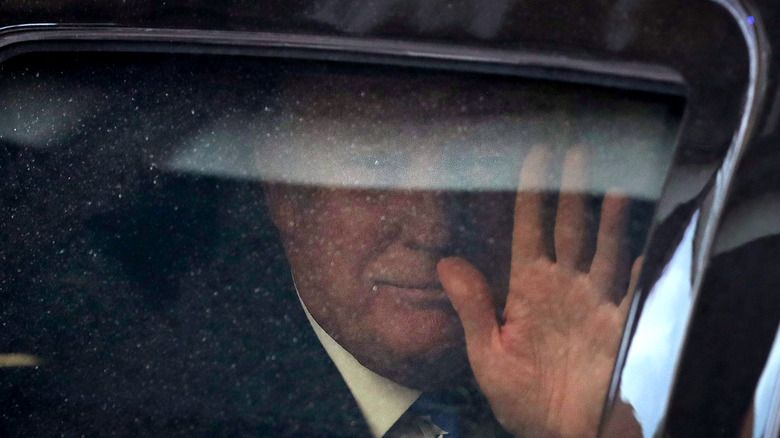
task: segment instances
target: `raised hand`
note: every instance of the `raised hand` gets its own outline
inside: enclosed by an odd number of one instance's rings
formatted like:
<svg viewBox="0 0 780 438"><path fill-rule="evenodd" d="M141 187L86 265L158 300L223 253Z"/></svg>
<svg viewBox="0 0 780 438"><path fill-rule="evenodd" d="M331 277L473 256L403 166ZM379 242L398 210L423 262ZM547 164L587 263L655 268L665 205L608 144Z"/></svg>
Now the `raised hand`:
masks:
<svg viewBox="0 0 780 438"><path fill-rule="evenodd" d="M605 396L631 295L632 285L639 263L635 263L631 273L626 234L628 198L615 193L608 193L603 200L594 256L590 260L586 198L583 193L587 186L588 152L584 147L572 147L566 155L554 231L555 261L548 257L544 239L542 187L550 166L550 154L546 148L534 147L523 165L515 207L510 284L502 323L497 320L495 306L486 280L476 268L461 258L446 258L438 263L439 277L463 323L471 368L496 417L508 431L522 437L592 437L596 435Z"/></svg>

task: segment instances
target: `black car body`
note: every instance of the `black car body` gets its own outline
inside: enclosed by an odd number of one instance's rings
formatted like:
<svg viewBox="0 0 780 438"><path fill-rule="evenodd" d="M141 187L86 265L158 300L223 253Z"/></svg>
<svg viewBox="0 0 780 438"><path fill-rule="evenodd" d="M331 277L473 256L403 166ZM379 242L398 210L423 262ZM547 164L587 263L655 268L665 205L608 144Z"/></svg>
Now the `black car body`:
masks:
<svg viewBox="0 0 780 438"><path fill-rule="evenodd" d="M684 107L674 154L652 221L639 288L627 324L603 418L626 414L611 407L628 386L654 389L645 401L652 415L639 419L646 436L736 436L747 427L757 436L778 436L778 367L769 359L780 320L779 220L777 194L780 184L778 57L780 9L771 1L602 1L566 2L498 0L494 1L417 2L398 0L359 2L335 0L250 2L239 0L217 3L178 0L165 2L9 1L0 4L0 75L10 75L15 61L41 52L49 55L38 64L85 59L125 60L140 53L158 60L159 81L165 78L166 56L246 57L283 62L318 62L375 68L474 73L604 87L621 92L665 96ZM49 306L24 292L46 278L39 275L55 232L47 228L63 226L57 219L68 206L51 207L67 183L48 174L70 155L23 143L54 137L68 128L55 123L56 101L28 137L0 131L3 204L6 212L0 252L3 260L0 348L10 350L27 348L12 321L18 314L45 315ZM256 425L249 419L239 428L229 410L239 409L193 396L148 402L183 414L147 424L122 409L123 397L101 401L70 400L67 391L45 394L48 378L26 369L10 367L0 374L0 432L16 435L37 429L19 423L51 424L57 436L79 436L80 430L136 436L162 429L204 435L261 435L307 433ZM119 236L131 236L112 244L141 254L149 260L162 259L166 250L145 247L147 222L122 223L121 210L101 224ZM171 210L167 199L152 200L146 209L173 224L197 220L221 194L203 189L202 205L183 207L186 213ZM161 228L157 237L198 257L199 228L179 228L174 238ZM155 272L134 272L139 281L165 285L188 269L173 260ZM117 298L115 302L91 302L93 312L106 314L131 305ZM186 416L201 411L218 413L208 429L186 429L200 421ZM224 282L237 289L252 289L234 272L221 273ZM219 380L193 376L193 382L235 385L232 375ZM112 164L121 168L124 155L106 154L108 181ZM176 299L175 293L153 297L152 308ZM40 322L34 339L46 339L47 322ZM72 177L90 187L93 176L74 173ZM228 351L240 357L248 345L236 343ZM660 345L640 354L638 344L654 341ZM38 385L44 395L28 396L26 385ZM51 210L29 203L29 199L46 198ZM49 84L29 99L45 100ZM772 394L769 404L759 400L759 394ZM19 111L19 117L31 118L35 111ZM100 198L123 194L120 187ZM87 351L90 340L75 339ZM213 359L181 356L179 361ZM657 333L659 320L664 321L662 337ZM150 358L167 351L146 351ZM187 99L204 98L199 91ZM166 385L164 379L148 385ZM132 238L139 229L143 239Z"/></svg>

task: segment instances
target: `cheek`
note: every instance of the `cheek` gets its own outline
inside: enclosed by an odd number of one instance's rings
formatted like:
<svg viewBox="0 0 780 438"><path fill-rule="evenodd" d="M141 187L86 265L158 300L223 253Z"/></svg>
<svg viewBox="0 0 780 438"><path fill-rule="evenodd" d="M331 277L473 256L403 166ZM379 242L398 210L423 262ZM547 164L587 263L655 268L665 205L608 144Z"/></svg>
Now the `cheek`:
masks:
<svg viewBox="0 0 780 438"><path fill-rule="evenodd" d="M322 243L330 250L356 255L361 254L366 255L382 251L389 243L389 238L392 234L393 222L392 216L387 207L372 200L371 196L358 193L345 193L320 205L316 214L317 218L318 235L322 237Z"/></svg>
<svg viewBox="0 0 780 438"><path fill-rule="evenodd" d="M311 236L308 246L313 253L311 258L319 260L320 270L332 288L341 289L346 293L354 290L363 280L365 268L390 245L395 234L396 226L387 207L380 203L369 194L356 191L340 191L318 199L308 211L307 218L303 221L309 229L303 234Z"/></svg>

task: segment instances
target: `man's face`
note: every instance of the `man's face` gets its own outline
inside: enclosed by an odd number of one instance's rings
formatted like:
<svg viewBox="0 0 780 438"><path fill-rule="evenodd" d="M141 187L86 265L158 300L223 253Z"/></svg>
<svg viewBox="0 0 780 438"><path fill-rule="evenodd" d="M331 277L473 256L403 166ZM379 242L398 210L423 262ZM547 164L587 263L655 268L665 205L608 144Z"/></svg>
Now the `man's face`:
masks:
<svg viewBox="0 0 780 438"><path fill-rule="evenodd" d="M279 228L300 296L316 321L340 344L368 368L399 383L418 388L434 387L449 381L467 366L461 324L439 281L436 264L445 256L460 255L481 269L498 295L507 289L514 192L501 189L515 185L518 168L517 145L484 140L486 133L463 113L469 105L479 106L480 96L470 95L441 107L440 102L465 93L437 86L435 79L399 90L392 89L398 81L349 78L331 85L313 84L305 78L291 86L303 88L284 99L292 108L282 113L265 155L258 158L258 165L276 181L266 182L266 194L275 224ZM482 122L492 115L490 108L482 108ZM491 119L492 130L501 123Z"/></svg>
<svg viewBox="0 0 780 438"><path fill-rule="evenodd" d="M275 185L268 187L270 204L280 229L299 293L313 317L331 336L367 367L397 382L419 388L434 386L447 380L466 366L462 329L459 320L439 282L436 267L442 257L456 254L470 260L489 274L494 290L502 290L507 284L509 221L511 217L512 196L500 193L472 195L416 190L373 190Z"/></svg>

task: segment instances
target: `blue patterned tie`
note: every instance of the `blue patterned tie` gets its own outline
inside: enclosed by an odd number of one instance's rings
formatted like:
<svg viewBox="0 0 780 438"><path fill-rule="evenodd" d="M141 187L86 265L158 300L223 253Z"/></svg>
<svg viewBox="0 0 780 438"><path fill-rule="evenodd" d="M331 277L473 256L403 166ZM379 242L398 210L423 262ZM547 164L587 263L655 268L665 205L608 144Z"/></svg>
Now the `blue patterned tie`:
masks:
<svg viewBox="0 0 780 438"><path fill-rule="evenodd" d="M456 405L445 401L442 397L425 393L419 397L389 431L385 434L383 438L460 438L458 409Z"/></svg>
<svg viewBox="0 0 780 438"><path fill-rule="evenodd" d="M425 435L432 435L432 438L459 438L459 423L458 408L454 405L446 402L441 398L428 393L423 393L409 409L419 420L430 422L429 433L424 434L425 438L430 438Z"/></svg>

